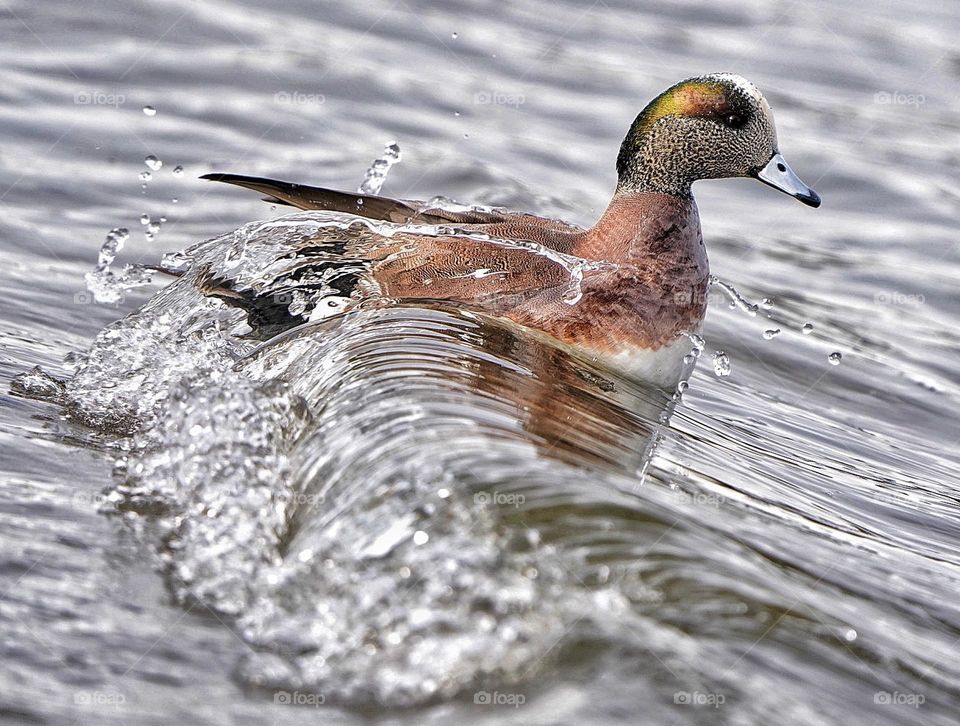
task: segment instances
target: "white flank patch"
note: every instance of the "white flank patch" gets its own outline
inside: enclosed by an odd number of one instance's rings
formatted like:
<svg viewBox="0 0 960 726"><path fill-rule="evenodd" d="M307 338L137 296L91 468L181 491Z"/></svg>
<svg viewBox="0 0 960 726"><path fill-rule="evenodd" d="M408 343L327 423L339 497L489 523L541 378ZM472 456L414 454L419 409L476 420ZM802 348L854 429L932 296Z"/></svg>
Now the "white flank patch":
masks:
<svg viewBox="0 0 960 726"><path fill-rule="evenodd" d="M679 337L676 341L655 350L631 346L625 347L613 354L604 356L605 362L613 368L631 377L668 390L674 390L678 383L689 376L695 365L695 360L690 363L684 363L683 358L694 349L691 341L685 337Z"/></svg>

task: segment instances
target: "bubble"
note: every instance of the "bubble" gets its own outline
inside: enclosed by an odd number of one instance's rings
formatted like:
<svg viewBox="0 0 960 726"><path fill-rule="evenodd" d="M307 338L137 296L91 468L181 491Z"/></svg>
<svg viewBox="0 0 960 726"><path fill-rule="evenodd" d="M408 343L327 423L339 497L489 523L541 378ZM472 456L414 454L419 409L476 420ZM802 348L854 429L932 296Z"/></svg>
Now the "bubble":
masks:
<svg viewBox="0 0 960 726"><path fill-rule="evenodd" d="M144 106L142 110L145 115L149 117L155 116L157 112L155 108L149 105Z"/></svg>
<svg viewBox="0 0 960 726"><path fill-rule="evenodd" d="M150 170L155 171L159 170L163 166L162 161L158 159L155 155L148 155L144 160L144 162Z"/></svg>
<svg viewBox="0 0 960 726"><path fill-rule="evenodd" d="M809 334L813 331L814 327L812 323L806 321L801 329L803 334L805 335Z"/></svg>
<svg viewBox="0 0 960 726"><path fill-rule="evenodd" d="M780 335L781 331L778 327L775 329L769 329L764 331L762 335L764 340L770 340Z"/></svg>
<svg viewBox="0 0 960 726"><path fill-rule="evenodd" d="M837 365L841 362L842 356L840 352L833 352L828 356L828 360L831 365Z"/></svg>

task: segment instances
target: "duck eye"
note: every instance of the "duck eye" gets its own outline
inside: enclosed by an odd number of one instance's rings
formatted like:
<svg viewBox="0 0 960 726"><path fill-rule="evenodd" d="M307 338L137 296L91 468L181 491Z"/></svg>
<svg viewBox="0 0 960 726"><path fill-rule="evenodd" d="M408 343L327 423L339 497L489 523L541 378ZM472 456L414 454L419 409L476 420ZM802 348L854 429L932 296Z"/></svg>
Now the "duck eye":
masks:
<svg viewBox="0 0 960 726"><path fill-rule="evenodd" d="M725 116L723 119L724 124L733 129L737 129L743 126L745 119L742 115L734 113Z"/></svg>

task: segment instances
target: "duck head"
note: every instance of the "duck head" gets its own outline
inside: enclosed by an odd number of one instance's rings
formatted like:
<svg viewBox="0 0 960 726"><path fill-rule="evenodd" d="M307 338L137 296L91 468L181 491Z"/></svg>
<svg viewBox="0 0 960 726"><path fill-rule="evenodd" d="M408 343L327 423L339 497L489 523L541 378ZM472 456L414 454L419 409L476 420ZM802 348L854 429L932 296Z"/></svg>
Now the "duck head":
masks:
<svg viewBox="0 0 960 726"><path fill-rule="evenodd" d="M820 197L794 173L779 152L775 127L769 105L754 85L740 76L726 73L706 75L682 81L663 92L647 105L635 120L621 146L617 161L619 192L657 192L688 197L692 182L699 179L742 177L755 178L813 207L820 206Z"/></svg>

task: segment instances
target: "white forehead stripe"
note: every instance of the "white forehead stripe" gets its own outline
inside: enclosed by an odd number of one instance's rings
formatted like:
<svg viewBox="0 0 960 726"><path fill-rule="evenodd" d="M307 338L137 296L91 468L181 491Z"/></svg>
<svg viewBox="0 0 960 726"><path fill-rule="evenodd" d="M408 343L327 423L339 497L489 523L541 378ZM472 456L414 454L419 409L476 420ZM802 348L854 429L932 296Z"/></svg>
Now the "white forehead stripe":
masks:
<svg viewBox="0 0 960 726"><path fill-rule="evenodd" d="M762 95L757 87L745 78L737 74L731 73L716 73L705 76L703 78L714 80L735 86L741 90L748 96L760 103Z"/></svg>

